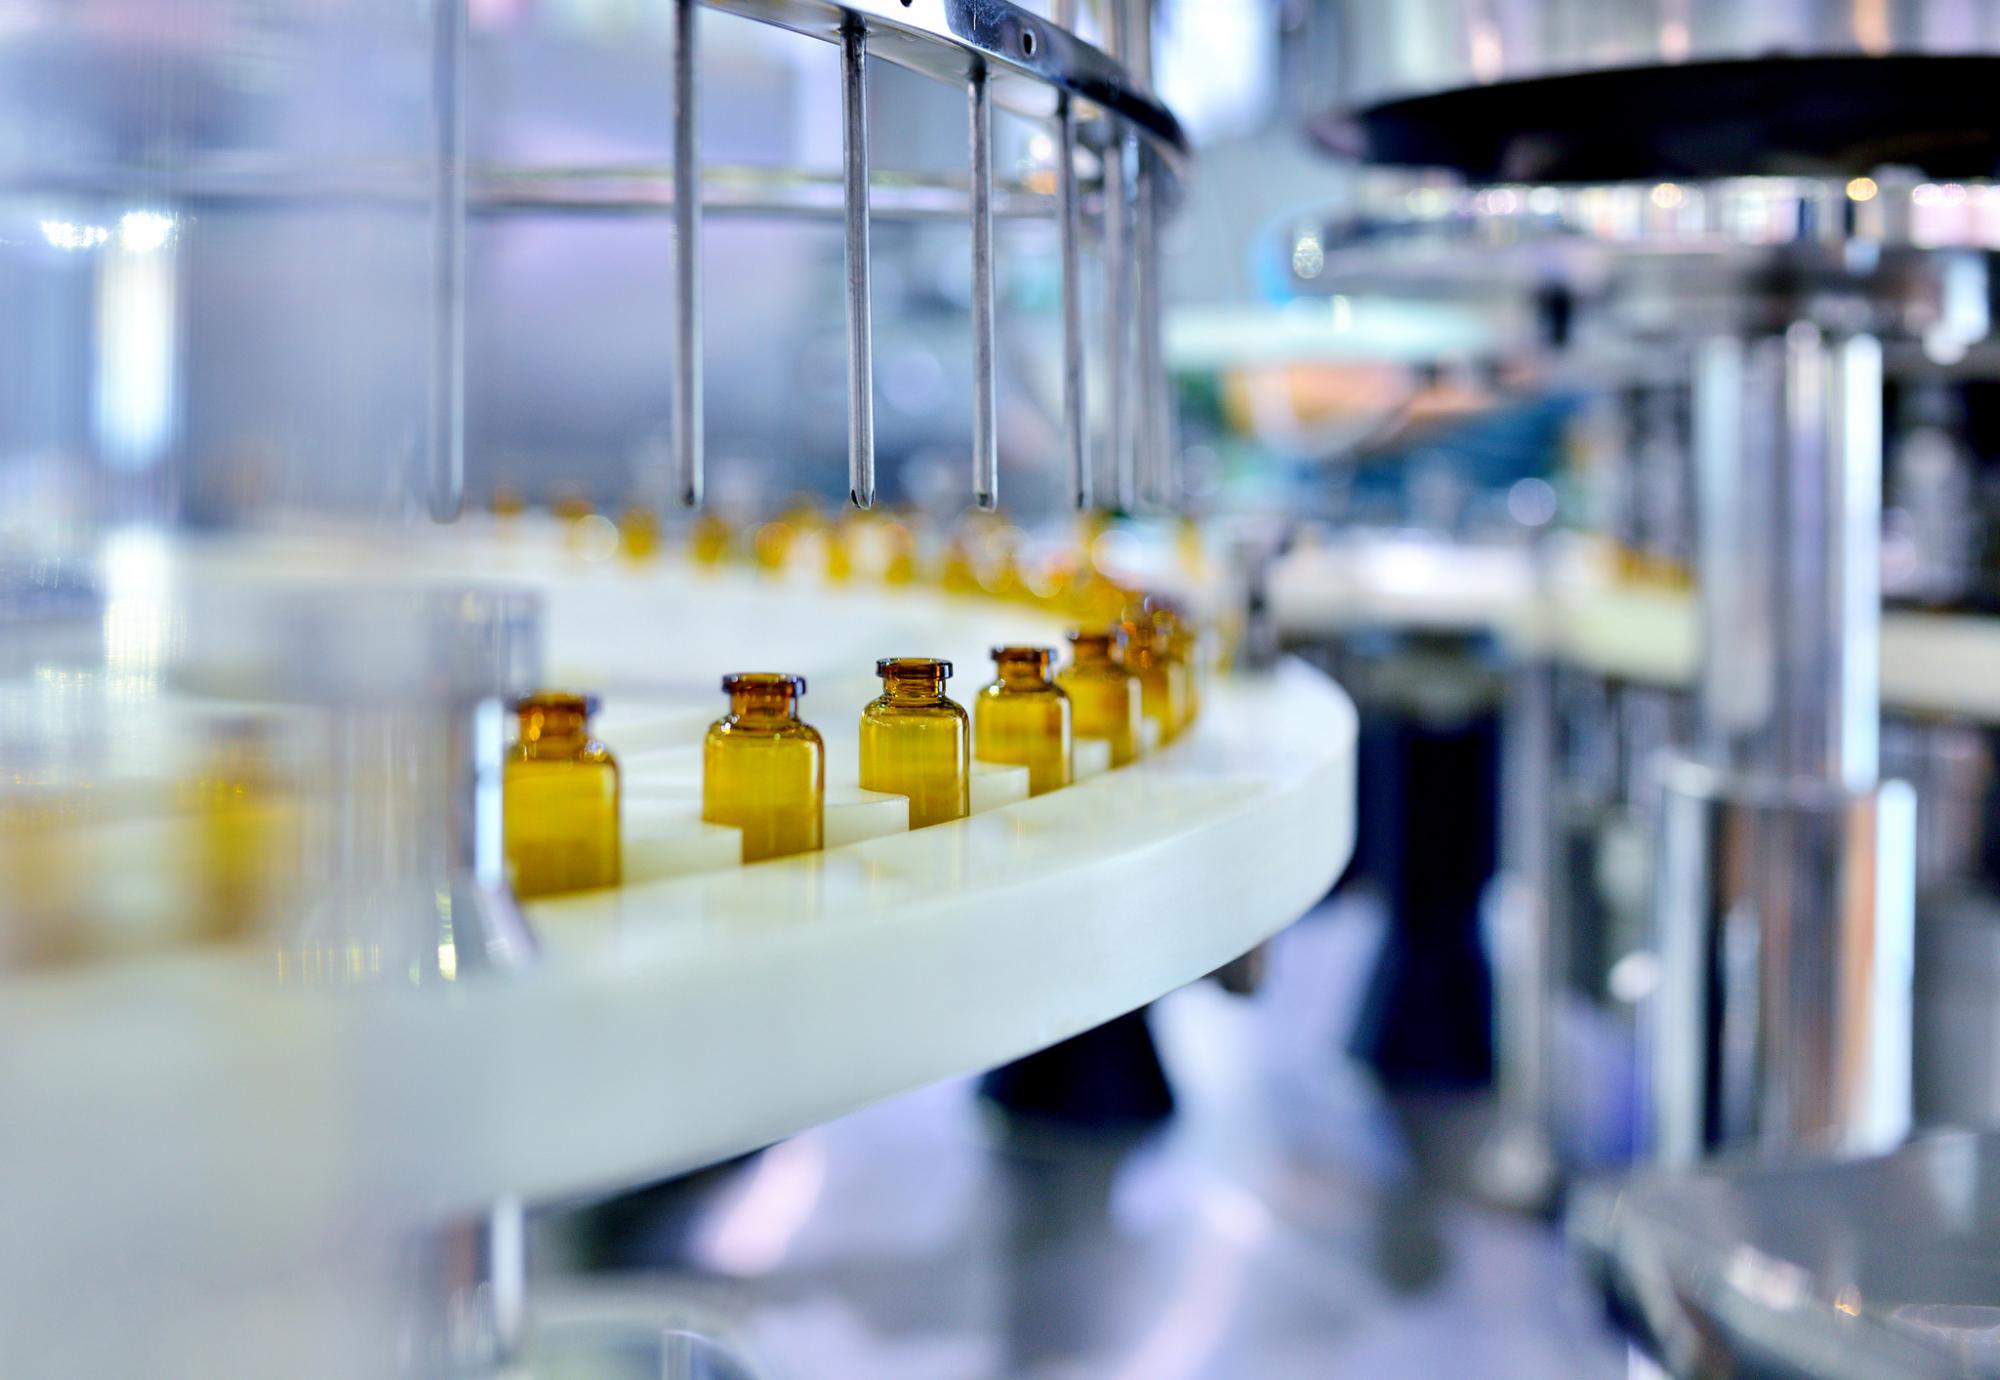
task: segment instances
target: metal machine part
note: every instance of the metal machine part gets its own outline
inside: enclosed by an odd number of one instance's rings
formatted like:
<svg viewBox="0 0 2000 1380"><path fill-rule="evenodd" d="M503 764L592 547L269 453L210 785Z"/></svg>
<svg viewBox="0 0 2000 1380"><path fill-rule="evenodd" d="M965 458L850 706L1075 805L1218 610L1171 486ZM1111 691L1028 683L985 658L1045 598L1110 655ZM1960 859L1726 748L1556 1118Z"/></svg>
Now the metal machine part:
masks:
<svg viewBox="0 0 2000 1380"><path fill-rule="evenodd" d="M1478 180L1599 180L1632 176L1717 177L1785 171L1856 175L1885 163L1907 164L1944 177L1990 172L2000 151L1982 107L2000 56L2000 17L1988 6L1933 0L1829 0L1779 7L1664 0L1606 6L1587 0L1418 0L1405 5L1343 4L1334 8L1336 74L1313 132L1330 147L1381 162L1450 167Z"/></svg>
<svg viewBox="0 0 2000 1380"><path fill-rule="evenodd" d="M1993 1135L1955 1134L1921 1139L1879 1158L1778 1168L1737 1167L1727 1172L1661 1175L1587 1188L1571 1206L1568 1228L1625 1329L1675 1375L1753 1376L1784 1380L1830 1380L1987 1376L2000 1372L2000 1313L1992 1304L1999 1152Z"/></svg>
<svg viewBox="0 0 2000 1380"><path fill-rule="evenodd" d="M710 0L719 8L839 44L842 64L843 198L847 324L849 497L855 508L871 508L876 488L867 59L876 56L968 88L970 122L968 211L973 224L974 503L990 509L1000 501L993 443L993 306L990 103L1053 120L1062 271L1063 403L1071 502L1085 508L1105 494L1124 507L1134 499L1131 417L1156 417L1167 393L1158 342L1141 340L1135 359L1156 367L1136 377L1127 329L1135 280L1142 290L1157 277L1157 265L1134 267L1134 252L1157 257L1157 239L1134 233L1133 206L1158 207L1159 183L1184 165L1188 150L1176 120L1118 63L1132 31L1150 37L1150 7L1114 5L1110 55L1086 45L1064 28L1001 0L951 0L940 7L913 9L903 0ZM700 412L699 212L677 191L675 492L685 505L698 504L703 487ZM1093 456L1086 439L1080 238L1081 199L1076 166L1087 114L1101 115L1093 148L1101 175L1100 217L1108 309L1116 329L1108 331L1102 454ZM675 188L696 186L694 27L687 0L677 10ZM1139 328L1157 333L1157 311L1139 312Z"/></svg>

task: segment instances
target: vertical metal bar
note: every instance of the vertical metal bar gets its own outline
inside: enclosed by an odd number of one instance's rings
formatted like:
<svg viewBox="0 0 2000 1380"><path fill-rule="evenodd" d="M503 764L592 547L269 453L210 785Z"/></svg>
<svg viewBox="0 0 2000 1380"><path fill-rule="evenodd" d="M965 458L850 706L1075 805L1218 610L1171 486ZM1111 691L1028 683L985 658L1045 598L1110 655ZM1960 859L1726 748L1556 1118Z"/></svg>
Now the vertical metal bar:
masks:
<svg viewBox="0 0 2000 1380"><path fill-rule="evenodd" d="M1104 402L1102 462L1111 481L1111 499L1119 508L1130 508L1135 494L1134 456L1130 424L1133 290L1130 257L1130 185L1126 160L1131 138L1120 128L1103 151L1102 178L1105 380L1108 394ZM1124 7L1113 3L1114 14Z"/></svg>
<svg viewBox="0 0 2000 1380"><path fill-rule="evenodd" d="M976 507L992 511L998 504L997 439L995 425L995 279L992 240L992 141L990 95L984 60L975 59L968 85L971 211L971 292L973 344L973 491Z"/></svg>
<svg viewBox="0 0 2000 1380"><path fill-rule="evenodd" d="M463 66L466 41L466 0L434 0L433 65L433 114L434 118L432 362L429 395L429 513L435 521L448 522L460 516L464 496L464 399L465 377L464 257L466 197Z"/></svg>
<svg viewBox="0 0 2000 1380"><path fill-rule="evenodd" d="M1105 329L1105 376L1108 392L1103 411L1103 462L1110 472L1112 501L1120 508L1132 507L1136 486L1131 419L1132 384L1133 292L1131 265L1131 200L1136 140L1114 116L1109 118L1113 136L1105 142L1101 186ZM1131 8L1126 0L1104 0L1106 52L1122 64L1129 53Z"/></svg>
<svg viewBox="0 0 2000 1380"><path fill-rule="evenodd" d="M1136 160L1132 247L1136 291L1137 384L1136 465L1139 502L1156 508L1171 505L1178 493L1173 404L1163 353L1159 184L1157 160L1149 150L1135 147ZM1150 89L1153 82L1153 0L1124 0L1130 7L1130 28L1124 60L1136 87Z"/></svg>
<svg viewBox="0 0 2000 1380"><path fill-rule="evenodd" d="M1058 138L1056 148L1063 329L1063 388L1064 428L1071 501L1076 508L1087 508L1093 495L1085 443L1085 404L1078 199L1074 160L1076 141L1075 115L1069 94L1064 92L1058 94L1057 113Z"/></svg>
<svg viewBox="0 0 2000 1380"><path fill-rule="evenodd" d="M875 466L872 385L872 311L870 281L869 157L868 152L865 28L859 16L850 12L845 16L841 33L843 118L844 122L843 171L848 347L850 499L856 508L869 509L875 498Z"/></svg>
<svg viewBox="0 0 2000 1380"><path fill-rule="evenodd" d="M701 274L701 240L702 184L699 155L698 0L675 0L673 97L675 121L673 155L676 352L673 382L675 488L680 504L691 508L701 503L704 478L704 424Z"/></svg>

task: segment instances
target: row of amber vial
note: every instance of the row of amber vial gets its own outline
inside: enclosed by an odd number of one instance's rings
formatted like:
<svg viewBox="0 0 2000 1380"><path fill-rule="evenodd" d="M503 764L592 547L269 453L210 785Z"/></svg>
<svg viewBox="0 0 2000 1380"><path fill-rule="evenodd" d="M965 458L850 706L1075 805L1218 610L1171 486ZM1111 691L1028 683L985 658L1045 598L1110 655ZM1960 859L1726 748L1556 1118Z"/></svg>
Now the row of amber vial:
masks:
<svg viewBox="0 0 2000 1380"><path fill-rule="evenodd" d="M1197 711L1192 635L1168 609L1151 609L1121 624L1070 632L1071 660L1052 677L1050 648L1012 645L993 649L997 677L977 694L972 716L944 692L953 669L949 661L923 657L889 657L876 663L884 692L864 708L860 723L860 784L864 789L908 797L910 829L956 820L969 814L971 760L1024 767L1033 796L1070 784L1075 739L1103 739L1113 768L1132 762L1146 737L1168 743L1191 723ZM614 885L620 881L620 778L615 758L590 732L594 697L547 691L518 701L518 738L506 765L503 791L506 852L516 894L527 899ZM703 819L740 830L744 863L819 849L824 837L825 748L822 737L798 714L805 678L783 673L739 673L722 678L730 710L706 732L703 756Z"/></svg>
<svg viewBox="0 0 2000 1380"><path fill-rule="evenodd" d="M931 657L891 657L876 663L884 692L863 709L859 727L861 788L908 797L911 830L948 822L969 814L972 760L1026 768L1030 796L1057 789L1071 782L1076 738L1106 740L1111 766L1123 766L1139 753L1146 720L1156 725L1157 742L1169 742L1187 727L1197 710L1187 639L1176 642L1178 622L1164 610L1116 627L1078 630L1068 635L1074 653L1068 665L1052 677L1053 650L1034 646L995 647L996 678L976 695L972 715L945 693L952 663ZM799 717L805 679L784 673L742 673L723 678L731 709L706 734L703 759L703 818L740 829L745 863L820 849L824 839L825 747L819 733Z"/></svg>

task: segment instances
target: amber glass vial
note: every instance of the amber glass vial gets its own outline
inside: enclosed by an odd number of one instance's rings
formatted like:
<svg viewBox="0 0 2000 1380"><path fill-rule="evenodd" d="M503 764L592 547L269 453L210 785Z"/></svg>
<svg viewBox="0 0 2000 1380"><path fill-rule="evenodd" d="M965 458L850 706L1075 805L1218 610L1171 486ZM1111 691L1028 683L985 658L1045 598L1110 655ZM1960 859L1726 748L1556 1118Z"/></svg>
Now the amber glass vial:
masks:
<svg viewBox="0 0 2000 1380"><path fill-rule="evenodd" d="M1198 657L1197 636L1192 626L1176 610L1162 609L1155 612L1156 644L1162 648L1168 661L1170 674L1178 673L1182 689L1179 727L1183 730L1193 723L1199 712Z"/></svg>
<svg viewBox="0 0 2000 1380"><path fill-rule="evenodd" d="M1030 796L1066 786L1072 778L1072 707L1067 694L1050 679L1051 649L1028 646L1006 646L992 649L998 677L981 690L975 702L975 756L983 761L1028 767Z"/></svg>
<svg viewBox="0 0 2000 1380"><path fill-rule="evenodd" d="M818 850L823 846L825 750L820 734L798 717L798 700L807 690L804 677L775 673L742 673L725 676L720 684L729 697L730 711L707 730L703 754L703 819L741 830L743 863Z"/></svg>
<svg viewBox="0 0 2000 1380"><path fill-rule="evenodd" d="M953 670L950 662L932 658L903 657L878 660L877 673L884 681L884 693L865 707L860 720L860 785L865 789L908 796L910 829L961 819L969 813L971 727L965 710L946 696L943 689Z"/></svg>
<svg viewBox="0 0 2000 1380"><path fill-rule="evenodd" d="M1149 612L1135 610L1122 625L1126 638L1126 665L1140 683L1143 716L1158 725L1158 742L1163 745L1173 740L1185 719L1186 669L1166 656L1164 632Z"/></svg>
<svg viewBox="0 0 2000 1380"><path fill-rule="evenodd" d="M1128 765L1138 753L1138 726L1143 713L1140 682L1123 664L1123 632L1115 627L1073 630L1067 635L1072 647L1072 662L1057 675L1057 683L1071 700L1074 736L1106 739L1110 744L1111 766Z"/></svg>
<svg viewBox="0 0 2000 1380"><path fill-rule="evenodd" d="M662 543L661 522L655 510L646 504L635 502L625 506L618 520L619 550L626 559L639 564L658 556Z"/></svg>
<svg viewBox="0 0 2000 1380"><path fill-rule="evenodd" d="M516 894L528 898L614 885L620 881L619 771L613 755L589 734L589 719L597 707L595 698L564 692L542 692L516 701L520 737L505 764L503 790L505 848Z"/></svg>

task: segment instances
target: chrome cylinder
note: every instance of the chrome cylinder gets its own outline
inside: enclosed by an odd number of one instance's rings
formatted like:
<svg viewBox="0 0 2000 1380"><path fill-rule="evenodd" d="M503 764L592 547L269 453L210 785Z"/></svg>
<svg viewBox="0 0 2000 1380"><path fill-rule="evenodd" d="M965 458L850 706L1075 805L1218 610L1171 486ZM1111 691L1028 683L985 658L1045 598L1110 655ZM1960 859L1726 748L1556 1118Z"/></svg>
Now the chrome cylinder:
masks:
<svg viewBox="0 0 2000 1380"><path fill-rule="evenodd" d="M1694 756L1666 760L1655 872L1659 983L1649 1033L1655 1151L1669 1164L1751 1147L1775 1155L1809 1147L1857 1152L1890 1145L1909 1128L1915 834L1914 795L1900 783L1880 783L1879 566L1882 370L1880 345L1870 334L1835 334L1801 319L1779 335L1715 336L1696 344L1693 380L1702 652Z"/></svg>
<svg viewBox="0 0 2000 1380"><path fill-rule="evenodd" d="M1680 1167L1720 1150L1752 1149L1775 1158L1808 1149L1860 1154L1893 1146L1910 1128L1915 828L1914 793L1897 781L1855 791L1829 782L1749 777L1679 757L1666 763L1658 872L1660 982L1650 1039L1654 1144L1662 1162Z"/></svg>

